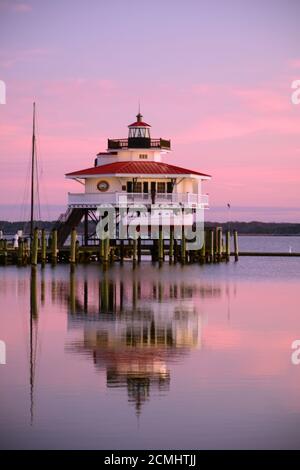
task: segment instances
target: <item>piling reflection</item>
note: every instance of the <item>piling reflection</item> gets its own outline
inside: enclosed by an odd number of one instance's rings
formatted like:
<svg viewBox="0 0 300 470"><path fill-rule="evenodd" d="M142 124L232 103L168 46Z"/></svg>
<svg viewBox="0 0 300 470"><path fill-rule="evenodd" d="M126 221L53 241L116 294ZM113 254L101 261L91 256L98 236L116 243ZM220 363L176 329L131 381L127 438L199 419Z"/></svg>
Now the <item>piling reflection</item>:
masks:
<svg viewBox="0 0 300 470"><path fill-rule="evenodd" d="M30 419L31 425L33 425L34 415L34 395L35 377L37 354L38 323L38 311L37 288L37 269L35 265L31 270L30 283L30 310L29 323L30 327L29 332L30 360L29 358L29 372L30 394ZM43 304L44 288L44 279L42 276L41 283L41 301Z"/></svg>
<svg viewBox="0 0 300 470"><path fill-rule="evenodd" d="M36 350L38 326L38 306L43 307L48 301L65 307L67 313L69 330L80 330L81 339L66 342L66 351L91 358L97 371L106 371L106 383L108 388L127 389L128 401L135 406L137 415L141 413L142 406L150 397L150 393L163 394L169 390L171 378L170 369L171 364L183 360L193 349L202 347L202 331L205 320L201 299L220 297L222 293L221 287L215 284L184 281L180 278L141 276L141 272L129 276L128 271L120 269L118 273L102 272L98 271L96 276L71 269L68 277L52 276L46 283L44 269L39 272L35 268L31 270L30 287L30 373L31 421L33 421Z"/></svg>
<svg viewBox="0 0 300 470"><path fill-rule="evenodd" d="M221 288L209 285L187 284L181 281L157 280L146 278L119 276L113 278L107 273L102 274L101 280L77 278L76 272L71 271L68 300L68 328L82 328L82 339L67 344L67 351L91 357L97 370L106 370L106 379L108 388L127 388L128 401L135 405L136 413L140 414L142 406L150 397L150 391L156 393L164 393L170 389L170 364L175 361L181 361L192 349L201 347L202 326L204 315L198 298L221 296Z"/></svg>

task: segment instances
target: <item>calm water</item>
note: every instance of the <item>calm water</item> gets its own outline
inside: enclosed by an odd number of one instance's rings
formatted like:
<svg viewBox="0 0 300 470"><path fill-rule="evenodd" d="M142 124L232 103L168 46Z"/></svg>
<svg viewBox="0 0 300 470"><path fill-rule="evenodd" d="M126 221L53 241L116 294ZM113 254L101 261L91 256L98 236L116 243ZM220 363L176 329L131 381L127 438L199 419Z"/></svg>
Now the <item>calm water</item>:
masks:
<svg viewBox="0 0 300 470"><path fill-rule="evenodd" d="M71 276L68 266L48 267L42 272L39 267L35 276L30 276L30 269L10 267L0 268L0 339L7 343L7 364L0 367L0 448L104 448L109 449L164 448L300 448L300 367L291 363L291 343L300 337L300 258L241 258L239 262L219 265L170 267L166 264L161 270L147 262L133 271L130 264L116 265L103 274L98 265L79 266ZM269 237L269 249L279 240ZM286 237L284 245L291 243Z"/></svg>

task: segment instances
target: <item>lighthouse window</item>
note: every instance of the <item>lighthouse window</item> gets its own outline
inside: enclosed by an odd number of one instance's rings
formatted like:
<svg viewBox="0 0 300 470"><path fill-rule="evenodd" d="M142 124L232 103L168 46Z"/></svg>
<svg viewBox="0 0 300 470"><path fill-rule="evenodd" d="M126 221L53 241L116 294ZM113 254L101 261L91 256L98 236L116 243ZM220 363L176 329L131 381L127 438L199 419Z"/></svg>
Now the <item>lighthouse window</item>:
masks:
<svg viewBox="0 0 300 470"><path fill-rule="evenodd" d="M133 192L136 193L141 193L142 191L142 183L140 182L135 182L133 185L133 190L134 188Z"/></svg>
<svg viewBox="0 0 300 470"><path fill-rule="evenodd" d="M157 185L157 192L160 193L165 193L165 183L163 182L158 182Z"/></svg>
<svg viewBox="0 0 300 470"><path fill-rule="evenodd" d="M150 138L150 131L148 128L134 127L129 129L129 138Z"/></svg>
<svg viewBox="0 0 300 470"><path fill-rule="evenodd" d="M147 159L148 157L148 155L146 154L140 154L139 157L141 159Z"/></svg>

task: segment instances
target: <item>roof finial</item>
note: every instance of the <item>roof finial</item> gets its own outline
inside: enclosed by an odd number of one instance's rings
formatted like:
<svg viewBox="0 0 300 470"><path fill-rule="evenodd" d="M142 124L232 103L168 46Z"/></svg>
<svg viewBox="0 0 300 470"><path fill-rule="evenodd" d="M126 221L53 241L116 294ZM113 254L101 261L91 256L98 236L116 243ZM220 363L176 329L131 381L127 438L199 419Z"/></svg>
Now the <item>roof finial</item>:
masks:
<svg viewBox="0 0 300 470"><path fill-rule="evenodd" d="M142 122L142 118L143 116L141 115L140 108L140 98L138 101L138 113L136 117L137 117L137 122Z"/></svg>

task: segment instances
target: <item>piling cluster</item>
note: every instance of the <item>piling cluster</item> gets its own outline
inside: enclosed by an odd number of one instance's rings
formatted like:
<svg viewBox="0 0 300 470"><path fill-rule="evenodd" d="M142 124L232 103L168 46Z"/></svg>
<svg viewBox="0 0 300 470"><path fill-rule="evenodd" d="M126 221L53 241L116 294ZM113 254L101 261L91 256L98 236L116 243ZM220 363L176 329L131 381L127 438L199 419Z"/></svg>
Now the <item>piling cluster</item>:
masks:
<svg viewBox="0 0 300 470"><path fill-rule="evenodd" d="M47 240L45 230L35 229L31 242L27 239L19 239L17 247L10 246L6 239L0 240L0 265L15 264L21 266L30 265L35 266L39 263L43 265L50 262L53 266L58 263L69 263L73 266L77 263L99 262L105 266L118 260L121 264L126 260L131 260L133 264L140 263L144 257L151 257L152 262L163 262L188 264L189 263L218 263L224 261L229 261L232 255L237 262L239 256L237 231L233 231L233 251L231 251L232 237L228 230L224 235L221 227L204 231L204 241L200 249L187 249L188 242L185 238L183 231L181 239L174 238L174 229L171 227L169 239L164 239L163 231L160 226L158 239L146 240L139 238L135 239L119 240L106 238L102 240L97 240L97 244L81 246L77 238L76 228L71 229L70 246L58 247L57 230L53 230Z"/></svg>

